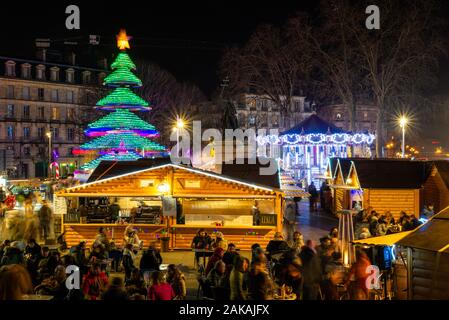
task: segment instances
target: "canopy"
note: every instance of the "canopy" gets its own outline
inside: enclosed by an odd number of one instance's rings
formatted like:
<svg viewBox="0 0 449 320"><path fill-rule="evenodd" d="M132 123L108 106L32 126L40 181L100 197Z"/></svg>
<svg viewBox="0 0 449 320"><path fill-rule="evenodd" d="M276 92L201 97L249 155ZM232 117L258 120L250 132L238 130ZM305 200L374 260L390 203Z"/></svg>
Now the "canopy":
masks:
<svg viewBox="0 0 449 320"><path fill-rule="evenodd" d="M401 232L387 235L383 236L374 237L352 241L353 244L357 244L373 246L392 246L401 240L405 237L409 235L412 231L404 231L406 232Z"/></svg>

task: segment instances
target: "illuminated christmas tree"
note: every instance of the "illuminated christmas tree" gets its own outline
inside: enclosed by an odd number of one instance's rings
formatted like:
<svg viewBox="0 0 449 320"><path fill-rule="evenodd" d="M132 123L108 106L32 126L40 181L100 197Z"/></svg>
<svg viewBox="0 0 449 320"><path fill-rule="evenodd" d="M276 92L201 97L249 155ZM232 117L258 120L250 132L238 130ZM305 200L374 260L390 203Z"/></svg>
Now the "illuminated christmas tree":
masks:
<svg viewBox="0 0 449 320"><path fill-rule="evenodd" d="M142 81L132 72L137 68L126 52L129 47L129 38L122 29L117 37L117 45L121 51L111 65L112 72L104 79L103 85L114 89L108 95L97 102L95 109L106 111L111 113L90 124L85 131L85 136L95 138L80 146L78 153L87 153L97 150L100 156L82 166L83 170L94 170L102 160L130 161L147 156L158 156L165 152L167 148L149 139L158 137L159 133L154 126L135 115L132 111L147 111L151 110L150 104L134 93L132 89L142 87Z"/></svg>

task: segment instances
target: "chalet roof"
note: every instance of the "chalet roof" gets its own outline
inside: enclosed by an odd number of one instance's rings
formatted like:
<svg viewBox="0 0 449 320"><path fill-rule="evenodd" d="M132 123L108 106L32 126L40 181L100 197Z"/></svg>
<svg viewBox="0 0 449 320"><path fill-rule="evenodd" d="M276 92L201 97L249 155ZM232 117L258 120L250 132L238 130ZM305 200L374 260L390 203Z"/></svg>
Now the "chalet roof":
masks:
<svg viewBox="0 0 449 320"><path fill-rule="evenodd" d="M426 223L398 242L396 243L402 246L437 252L449 253L449 206L434 216Z"/></svg>
<svg viewBox="0 0 449 320"><path fill-rule="evenodd" d="M269 175L260 175L260 169L269 166L260 163L250 164L249 165L247 160L241 164L222 164L222 175L186 166L184 167L206 172L210 174L218 175L246 183L261 185L279 190L280 186L279 177L277 168L273 174ZM87 182L88 183L130 173L168 164L172 163L171 162L170 158L157 158L153 159L146 158L133 161L102 161L92 173Z"/></svg>
<svg viewBox="0 0 449 320"><path fill-rule="evenodd" d="M429 163L421 161L416 161L397 159L377 159L355 158L342 159L341 157L340 162L342 169L344 175L344 171L347 167L347 163L353 162L361 188L398 189L419 189L424 183L430 173L431 167Z"/></svg>
<svg viewBox="0 0 449 320"><path fill-rule="evenodd" d="M331 123L326 121L315 114L313 114L292 128L288 130L281 133L281 135L294 134L315 134L320 133L324 134L328 133L332 134L337 133L348 133L342 129L337 127Z"/></svg>
<svg viewBox="0 0 449 320"><path fill-rule="evenodd" d="M449 161L441 160L439 161L434 161L432 162L435 166L442 179L445 184L447 189L449 189Z"/></svg>

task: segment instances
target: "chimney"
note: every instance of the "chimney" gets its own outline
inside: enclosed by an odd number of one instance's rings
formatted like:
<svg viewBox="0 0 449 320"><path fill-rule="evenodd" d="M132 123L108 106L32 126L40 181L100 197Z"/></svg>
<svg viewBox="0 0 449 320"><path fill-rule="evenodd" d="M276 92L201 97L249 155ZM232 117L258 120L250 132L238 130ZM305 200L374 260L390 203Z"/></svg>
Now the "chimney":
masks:
<svg viewBox="0 0 449 320"><path fill-rule="evenodd" d="M69 56L69 62L71 65L75 65L76 63L76 54L73 52L71 52Z"/></svg>
<svg viewBox="0 0 449 320"><path fill-rule="evenodd" d="M36 59L38 60L42 60L40 61L46 62L46 57L47 49L43 48L38 48L36 52Z"/></svg>

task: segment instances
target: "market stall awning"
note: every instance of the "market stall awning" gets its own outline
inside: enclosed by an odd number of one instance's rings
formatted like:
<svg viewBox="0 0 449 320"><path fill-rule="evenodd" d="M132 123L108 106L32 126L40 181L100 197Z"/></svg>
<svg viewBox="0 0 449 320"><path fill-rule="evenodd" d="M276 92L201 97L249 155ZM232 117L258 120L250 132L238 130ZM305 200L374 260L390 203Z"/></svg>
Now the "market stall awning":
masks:
<svg viewBox="0 0 449 320"><path fill-rule="evenodd" d="M395 244L411 233L413 231L404 231L406 232L401 232L387 235L383 236L374 237L352 241L353 244L367 245L372 246L391 246Z"/></svg>

